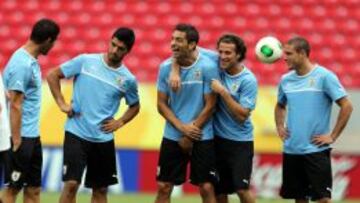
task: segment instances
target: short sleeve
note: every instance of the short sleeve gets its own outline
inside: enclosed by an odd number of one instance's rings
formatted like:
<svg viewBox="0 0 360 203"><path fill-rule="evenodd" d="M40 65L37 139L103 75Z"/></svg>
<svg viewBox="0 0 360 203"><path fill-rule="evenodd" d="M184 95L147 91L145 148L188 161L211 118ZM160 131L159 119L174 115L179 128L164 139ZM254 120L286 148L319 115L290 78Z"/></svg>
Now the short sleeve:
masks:
<svg viewBox="0 0 360 203"><path fill-rule="evenodd" d="M211 85L211 81L214 79L220 80L219 71L217 66L216 65L212 65L207 68L205 68L203 72L204 78L204 94L208 94L212 92Z"/></svg>
<svg viewBox="0 0 360 203"><path fill-rule="evenodd" d="M132 79L134 80L129 80L129 84L127 89L125 95L126 104L130 106L139 102L138 88L138 84L136 80L137 79Z"/></svg>
<svg viewBox="0 0 360 203"><path fill-rule="evenodd" d="M248 80L244 81L242 88L241 86L239 101L238 101L241 105L243 107L248 109L253 110L255 109L257 96L257 91L258 87L256 79L250 79L252 80Z"/></svg>
<svg viewBox="0 0 360 203"><path fill-rule="evenodd" d="M166 74L166 71L165 66L161 65L159 69L159 72L157 82L157 87L158 91L160 91L166 94L169 94L169 90L168 81L167 82L168 78L168 74Z"/></svg>
<svg viewBox="0 0 360 203"><path fill-rule="evenodd" d="M66 78L70 78L79 74L80 74L82 67L84 55L80 55L60 65L61 69L61 70L65 77Z"/></svg>
<svg viewBox="0 0 360 203"><path fill-rule="evenodd" d="M283 105L286 105L287 103L287 99L282 86L284 84L280 83L278 87L278 94L277 98L278 102L279 103Z"/></svg>
<svg viewBox="0 0 360 203"><path fill-rule="evenodd" d="M16 66L18 67L14 67L14 72L13 70L11 74L9 74L7 89L10 90L15 90L20 92L25 93L27 85L28 85L31 80L32 71L31 68L23 66Z"/></svg>
<svg viewBox="0 0 360 203"><path fill-rule="evenodd" d="M344 88L341 84L339 80L335 74L330 72L330 73L326 75L324 83L324 90L327 95L334 101L335 101L347 95L347 94Z"/></svg>

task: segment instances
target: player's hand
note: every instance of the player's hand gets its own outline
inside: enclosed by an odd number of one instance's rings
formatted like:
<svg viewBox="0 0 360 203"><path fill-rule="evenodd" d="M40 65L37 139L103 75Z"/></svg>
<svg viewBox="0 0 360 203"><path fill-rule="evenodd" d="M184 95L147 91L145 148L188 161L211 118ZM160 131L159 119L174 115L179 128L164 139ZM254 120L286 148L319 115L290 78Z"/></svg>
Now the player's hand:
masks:
<svg viewBox="0 0 360 203"><path fill-rule="evenodd" d="M319 146L328 145L333 144L335 140L329 135L316 135L312 137L312 143Z"/></svg>
<svg viewBox="0 0 360 203"><path fill-rule="evenodd" d="M65 113L65 115L66 113L68 117L70 117L74 116L74 112L71 105L69 105L65 103L64 104L60 104L59 106L61 111Z"/></svg>
<svg viewBox="0 0 360 203"><path fill-rule="evenodd" d="M177 62L175 58L172 58L171 71L169 77L169 84L171 89L175 92L180 90L181 88L180 68L180 66Z"/></svg>
<svg viewBox="0 0 360 203"><path fill-rule="evenodd" d="M220 81L216 79L212 79L211 83L211 87L214 92L218 94L219 94L224 91L226 91L225 87L222 85Z"/></svg>
<svg viewBox="0 0 360 203"><path fill-rule="evenodd" d="M200 140L202 136L202 132L201 129L196 126L192 123L188 123L190 124L183 124L181 127L180 131L186 136L193 140Z"/></svg>
<svg viewBox="0 0 360 203"><path fill-rule="evenodd" d="M101 129L103 131L106 133L111 133L117 130L123 126L124 124L124 123L121 119L117 120L116 120L112 118L108 118L110 119L105 119L102 124Z"/></svg>
<svg viewBox="0 0 360 203"><path fill-rule="evenodd" d="M175 71L171 71L169 77L169 84L171 88L174 92L176 92L181 89L181 79L179 74L174 72Z"/></svg>
<svg viewBox="0 0 360 203"><path fill-rule="evenodd" d="M278 128L277 126L277 130L278 134L282 141L284 141L289 137L289 133L287 128L283 126L279 126Z"/></svg>
<svg viewBox="0 0 360 203"><path fill-rule="evenodd" d="M13 145L12 149L14 153L15 152L19 149L19 148L21 144L22 140L21 141L21 136L11 136L12 141Z"/></svg>
<svg viewBox="0 0 360 203"><path fill-rule="evenodd" d="M182 136L178 142L179 145L183 152L183 153L187 154L191 154L191 153L193 146L193 140L192 140L188 137L187 136L183 136L183 138Z"/></svg>

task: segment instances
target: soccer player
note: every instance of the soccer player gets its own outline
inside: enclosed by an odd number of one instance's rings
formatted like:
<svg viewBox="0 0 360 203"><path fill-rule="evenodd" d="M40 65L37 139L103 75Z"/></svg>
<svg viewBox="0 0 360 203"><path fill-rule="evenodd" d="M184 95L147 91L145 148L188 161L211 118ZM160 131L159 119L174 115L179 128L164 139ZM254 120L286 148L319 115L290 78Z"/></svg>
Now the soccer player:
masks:
<svg viewBox="0 0 360 203"><path fill-rule="evenodd" d="M160 66L158 81L158 98L157 105L159 113L166 119L166 125L164 131L164 136L161 144L157 175L158 187L157 196L155 202L160 203L170 202L170 196L174 185L180 185L186 181L186 169L189 162L191 163L191 172L190 177L191 183L199 187L201 197L205 203L215 203L215 199L213 183L218 178L215 169L215 159L213 137L212 119L211 117L216 100L215 94L211 92L210 84L212 79L219 78L216 64L205 56L198 52L196 48L199 40L199 34L194 26L187 24L177 24L173 32L171 42L172 58L176 59L180 66L180 76L183 84L181 89L177 92L171 91L168 81L171 69L172 59L165 60ZM184 150L180 147L182 138L189 140L195 140L193 146L187 144L188 148Z"/></svg>
<svg viewBox="0 0 360 203"><path fill-rule="evenodd" d="M220 74L221 80L213 80L211 87L219 96L218 106L214 118L215 140L216 166L220 176L220 180L216 187L216 191L218 203L224 203L228 202L228 194L236 192L242 203L254 203L255 201L249 189L251 176L254 150L253 147L253 126L250 117L251 111L255 108L257 93L257 81L254 75L242 62L246 55L246 46L242 39L235 35L227 34L220 37L217 44L217 48L219 56L219 65L222 70Z"/></svg>
<svg viewBox="0 0 360 203"><path fill-rule="evenodd" d="M82 54L64 63L50 72L47 78L51 91L55 100L61 111L67 114L68 118L65 127L64 155L63 166L63 175L64 187L60 199L60 203L76 202L76 194L80 184L85 167L87 168L85 182L85 186L92 189L92 193L91 202L102 203L107 202L107 187L118 182L116 167L115 149L114 142L114 132L133 119L138 113L140 108L137 81L134 76L123 63L123 59L131 50L135 41L135 35L132 29L122 27L117 29L112 35L107 53L87 54ZM61 90L60 80L64 78L73 78L73 95L71 105L65 101ZM118 112L121 98L124 98L128 107L127 111L119 118L115 120L114 115Z"/></svg>
<svg viewBox="0 0 360 203"><path fill-rule="evenodd" d="M253 156L254 152L253 147L253 127L250 118L250 113L255 108L257 93L257 81L254 75L242 62L245 58L246 54L246 48L245 44L241 38L232 34L225 34L218 39L217 46L218 55L210 50L202 48L197 48L200 52L207 56L212 60L219 64L220 80L213 80L211 86L214 92L219 95L219 100L214 118L215 140L216 166L219 173L220 180L215 188L218 203L224 203L228 202L228 195L236 192L243 203L253 203L255 201L249 189L252 169ZM174 91L180 88L178 74L178 65L173 62L173 72L170 80Z"/></svg>
<svg viewBox="0 0 360 203"><path fill-rule="evenodd" d="M350 117L352 110L352 105L347 96L345 90L334 73L322 66L312 63L309 58L310 52L310 46L307 40L301 37L293 37L285 44L283 48L287 65L291 71L283 76L280 82L278 90L278 100L275 109L275 120L278 133L284 144L283 161L283 181L280 194L284 199L295 199L295 203L306 203L310 200L322 203L331 203L332 179L331 166L330 145L338 139L341 133ZM330 131L329 124L332 104L335 100L340 109L334 129Z"/></svg>
<svg viewBox="0 0 360 203"><path fill-rule="evenodd" d="M9 160L6 161L5 180L6 189L3 194L3 201L7 203L16 202L16 197L20 190L24 187L24 202L40 202L41 173L42 165L42 149L39 134L39 121L41 101L41 72L38 60L39 55L46 55L50 51L54 44L60 31L59 27L54 21L47 19L41 19L33 26L30 38L23 47L19 48L11 57L4 70L4 84L9 93L10 110L10 119L12 148L9 152Z"/></svg>

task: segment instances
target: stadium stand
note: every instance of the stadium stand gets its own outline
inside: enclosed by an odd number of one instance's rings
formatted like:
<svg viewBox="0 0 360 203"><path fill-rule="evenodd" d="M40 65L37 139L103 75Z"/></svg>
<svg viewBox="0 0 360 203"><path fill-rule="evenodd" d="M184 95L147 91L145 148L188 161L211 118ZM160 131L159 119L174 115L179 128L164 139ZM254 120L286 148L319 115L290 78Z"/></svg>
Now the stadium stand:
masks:
<svg viewBox="0 0 360 203"><path fill-rule="evenodd" d="M274 35L283 41L296 34L302 35L308 38L313 46L312 57L315 61L328 67L336 72L347 87L360 87L360 69L358 61L360 50L360 38L358 34L360 30L360 2L356 0L348 0L344 1L336 0L305 0L301 1L289 0L276 1L264 0L244 1L197 0L189 2L179 0L161 1L163 0L136 1L126 0L122 1L112 0L102 1L90 0L60 1L52 0L46 1L34 0L25 1L2 0L0 4L0 41L2 45L0 59L0 64L2 68L12 52L25 41L32 23L42 17L50 17L61 23L62 31L59 41L54 50L47 59L41 58L40 62L46 70L82 52L96 52L104 50L107 46L104 42L115 27L121 25L134 27L137 33L137 42L131 56L127 58L127 62L134 73L143 81L156 81L157 68L161 60L169 56L169 41L173 25L179 22L187 22L196 25L201 31L201 46L213 48L219 35L225 32L234 32L240 34L245 40L249 48L247 63L254 71L258 77L261 84L268 84L273 85L277 83L281 74L286 71L285 64L281 62L271 65L260 64L255 58L253 52L256 41L264 35Z"/></svg>

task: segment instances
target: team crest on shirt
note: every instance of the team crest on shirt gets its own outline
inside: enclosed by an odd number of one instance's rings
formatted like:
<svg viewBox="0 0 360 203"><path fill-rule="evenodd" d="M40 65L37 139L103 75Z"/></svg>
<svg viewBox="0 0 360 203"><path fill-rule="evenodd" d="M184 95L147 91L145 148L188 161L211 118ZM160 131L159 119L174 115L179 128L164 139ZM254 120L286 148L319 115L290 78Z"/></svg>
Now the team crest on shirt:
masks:
<svg viewBox="0 0 360 203"><path fill-rule="evenodd" d="M200 70L196 70L194 73L194 80L201 80L201 71Z"/></svg>
<svg viewBox="0 0 360 203"><path fill-rule="evenodd" d="M309 85L310 87L314 87L316 83L316 82L315 78L310 78L309 81Z"/></svg>
<svg viewBox="0 0 360 203"><path fill-rule="evenodd" d="M125 81L126 81L125 77L121 76L119 76L116 78L116 82L119 87L124 87L125 85Z"/></svg>
<svg viewBox="0 0 360 203"><path fill-rule="evenodd" d="M239 85L234 83L235 84L232 84L231 88L231 92L235 93L238 89L239 87Z"/></svg>

